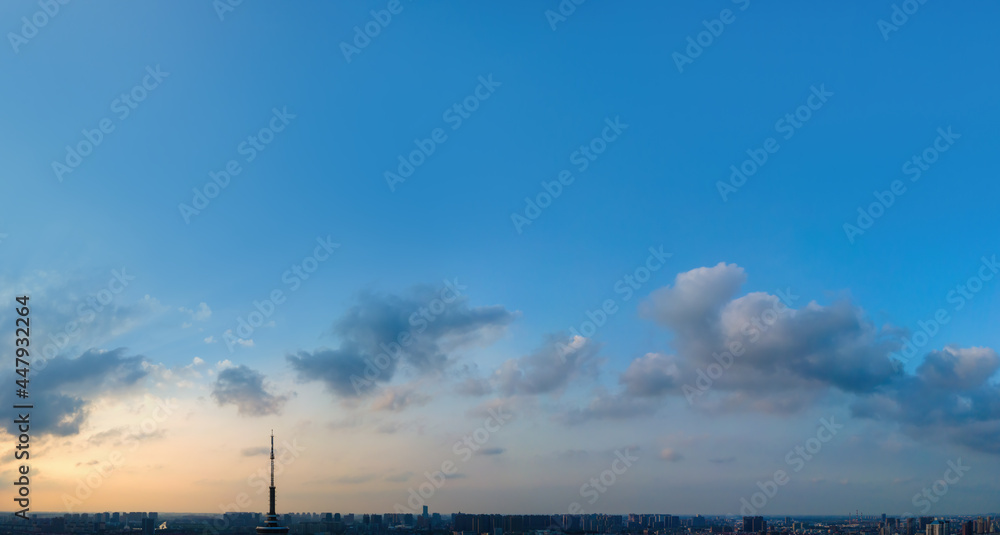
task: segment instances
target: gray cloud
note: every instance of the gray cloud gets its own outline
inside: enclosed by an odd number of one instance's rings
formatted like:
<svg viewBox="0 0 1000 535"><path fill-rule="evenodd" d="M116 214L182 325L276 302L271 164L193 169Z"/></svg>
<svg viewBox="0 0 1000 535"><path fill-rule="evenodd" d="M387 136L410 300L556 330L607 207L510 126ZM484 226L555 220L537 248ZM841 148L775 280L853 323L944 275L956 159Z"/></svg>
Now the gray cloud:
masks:
<svg viewBox="0 0 1000 535"><path fill-rule="evenodd" d="M456 392L462 395L472 397L480 397L493 393L493 387L487 379L472 377L468 377L456 385Z"/></svg>
<svg viewBox="0 0 1000 535"><path fill-rule="evenodd" d="M147 376L146 358L139 356L125 356L125 347L109 351L94 349L85 352L75 359L57 357L48 362L45 369L37 373L36 386L40 385L46 388L58 388L61 392L73 395L85 395L97 391L126 388L134 385Z"/></svg>
<svg viewBox="0 0 1000 535"><path fill-rule="evenodd" d="M1000 455L1000 386L990 381L1000 365L1000 360L994 350L987 348L961 348L951 346L929 353L913 375L901 378L871 394L861 397L852 406L853 416L898 423L903 431L912 437L924 440L937 438L960 444L979 451Z"/></svg>
<svg viewBox="0 0 1000 535"><path fill-rule="evenodd" d="M384 481L390 482L399 483L408 481L413 475L411 471L392 475L384 477Z"/></svg>
<svg viewBox="0 0 1000 535"><path fill-rule="evenodd" d="M13 296L9 291L17 287L30 288L33 298L31 308L34 314L47 320L32 326L33 369L39 372L52 363L48 359L58 356L71 359L96 348L113 346L115 339L145 324L169 310L148 294L138 299L129 298L136 283L132 282L119 293L109 291L110 280L115 280L115 287L121 289L113 272L131 280L135 274L131 269L117 268L113 270L65 273L40 272L19 281L0 281L0 294ZM13 322L13 309L0 311L0 323ZM13 345L13 331L5 334Z"/></svg>
<svg viewBox="0 0 1000 535"><path fill-rule="evenodd" d="M760 292L735 297L746 276L742 267L721 263L713 267L695 269L677 276L673 285L655 291L640 306L641 314L673 332L674 356L654 353L635 359L619 377L622 393L600 395L586 408L567 415L568 423L601 417L628 418L636 401L692 394L697 409L710 412L749 411L787 415L811 407L834 391L847 395L854 415L898 424L905 433L924 440L939 439L1000 455L1000 389L989 381L1000 368L1000 358L991 348L948 348L928 353L914 374L906 374L890 356L902 346L898 328L877 328L862 310L844 299L824 307L812 301L797 308L781 301L798 299L789 289L776 295Z"/></svg>
<svg viewBox="0 0 1000 535"><path fill-rule="evenodd" d="M587 450L575 449L570 449L559 451L553 454L558 458L566 460L581 460L589 458L591 454Z"/></svg>
<svg viewBox="0 0 1000 535"><path fill-rule="evenodd" d="M249 457L255 456L270 455L270 447L249 447L241 450L242 456Z"/></svg>
<svg viewBox="0 0 1000 535"><path fill-rule="evenodd" d="M681 388L678 365L675 358L670 356L656 353L650 353L644 356L634 360L628 368L619 378L619 382L624 386L627 394L637 397L658 396L677 390Z"/></svg>
<svg viewBox="0 0 1000 535"><path fill-rule="evenodd" d="M494 375L498 389L506 395L535 395L560 391L575 378L582 376L595 376L598 363L596 357L599 347L591 341L581 338L573 340L557 336L550 336L542 348L529 355L504 362Z"/></svg>
<svg viewBox="0 0 1000 535"><path fill-rule="evenodd" d="M619 376L620 393L598 392L586 407L563 412L558 418L569 425L595 419L622 419L655 412L662 397L688 397L700 412L751 411L790 415L811 406L832 390L853 394L871 393L902 375L888 355L901 346L897 335L880 331L859 308L844 300L825 307L813 302L794 308L797 297L789 290L773 295L762 292L736 296L747 277L743 269L736 265L723 263L678 274L671 285L654 291L639 306L640 315L670 330L675 354L652 352L633 360Z"/></svg>
<svg viewBox="0 0 1000 535"><path fill-rule="evenodd" d="M395 387L387 387L381 393L372 403L372 409L385 411L398 412L412 406L420 406L424 405L430 401L431 397L416 391L414 386L406 385Z"/></svg>
<svg viewBox="0 0 1000 535"><path fill-rule="evenodd" d="M30 411L32 429L35 433L66 436L78 434L82 424L86 421L91 401L102 396L116 395L128 391L148 375L146 358L139 356L126 356L124 347L109 351L94 349L85 352L76 358L56 357L47 362L45 368L32 374L29 391L33 398L18 400L13 389L7 389L8 404L30 402L34 400L45 400ZM4 424L8 432L15 433L17 425L10 419ZM6 375L4 381L14 382L14 377Z"/></svg>
<svg viewBox="0 0 1000 535"><path fill-rule="evenodd" d="M454 297L453 293L422 285L404 296L364 293L358 298L358 302L333 324L330 332L342 341L337 349L320 348L314 351L301 351L286 358L301 381L321 381L329 391L340 397L355 398L371 393L379 383L387 383L392 380L400 364L409 366L422 374L441 373L449 362L449 352L460 346L479 342L508 325L517 315L500 306L470 308L465 297L458 297L442 309L434 310L432 304L442 304L441 296ZM405 347L399 347L400 335L406 333Z"/></svg>
<svg viewBox="0 0 1000 535"><path fill-rule="evenodd" d="M236 405L240 416L261 416L279 414L288 398L284 395L276 395L269 392L264 386L264 375L244 365L231 368L227 368L219 372L217 379L213 386L212 396L221 407L230 404Z"/></svg>
<svg viewBox="0 0 1000 535"><path fill-rule="evenodd" d="M387 367L371 382L364 380L367 361L371 357L354 343L347 342L337 349L320 348L314 351L302 351L286 357L288 362L297 373L301 382L322 381L327 389L343 397L354 397L371 392L375 387L375 382L386 382L391 379L396 367L396 360L389 360Z"/></svg>
<svg viewBox="0 0 1000 535"><path fill-rule="evenodd" d="M693 339L701 336L705 329L711 327L724 305L740 288L746 282L746 275L743 269L734 264L720 263L713 267L702 267L677 275L674 284L654 291L640 306L640 313L662 324L670 327L679 334Z"/></svg>
<svg viewBox="0 0 1000 535"><path fill-rule="evenodd" d="M331 430L337 430L353 428L361 426L363 422L360 417L350 417L326 423L326 427Z"/></svg>
<svg viewBox="0 0 1000 535"><path fill-rule="evenodd" d="M899 347L899 339L882 332L864 316L864 312L844 300L825 307L811 302L798 309L789 307L775 295L760 292L734 297L746 278L743 269L733 264L721 263L711 268L700 268L679 274L672 285L655 291L640 306L641 314L674 332L675 356L652 354L636 359L619 378L628 396L644 397L684 394L684 385L707 393L699 396L699 406L721 410L748 408L754 410L783 413L793 412L810 405L826 387L850 393L868 393L891 381L900 374L888 355ZM713 372L709 389L707 374Z"/></svg>
<svg viewBox="0 0 1000 535"><path fill-rule="evenodd" d="M683 459L683 455L673 449L669 448L665 448L659 452L659 457L660 459L667 462L677 462Z"/></svg>
<svg viewBox="0 0 1000 535"><path fill-rule="evenodd" d="M393 434L405 428L406 426L405 424L398 422L386 422L381 424L376 427L376 432L383 434Z"/></svg>
<svg viewBox="0 0 1000 535"><path fill-rule="evenodd" d="M526 398L512 397L506 398L498 397L486 401L468 409L465 414L471 418L487 418L497 414L504 416L509 414L516 416L517 414L527 412L527 408L534 408L533 398Z"/></svg>
<svg viewBox="0 0 1000 535"><path fill-rule="evenodd" d="M927 354L917 371L917 375L923 379L928 386L953 390L972 390L984 385L985 381L995 373L1000 365L1000 359L994 350L982 347L968 348L948 347L940 351L933 351Z"/></svg>
<svg viewBox="0 0 1000 535"><path fill-rule="evenodd" d="M557 421L567 425L576 425L585 423L592 420L622 420L655 413L659 406L654 400L638 398L625 394L612 394L603 389L597 389L594 395L586 406L579 408L572 408L556 414L553 418Z"/></svg>
<svg viewBox="0 0 1000 535"><path fill-rule="evenodd" d="M346 476L336 479L336 483L349 484L359 484L374 480L376 476L373 474L363 474L365 475L353 476Z"/></svg>

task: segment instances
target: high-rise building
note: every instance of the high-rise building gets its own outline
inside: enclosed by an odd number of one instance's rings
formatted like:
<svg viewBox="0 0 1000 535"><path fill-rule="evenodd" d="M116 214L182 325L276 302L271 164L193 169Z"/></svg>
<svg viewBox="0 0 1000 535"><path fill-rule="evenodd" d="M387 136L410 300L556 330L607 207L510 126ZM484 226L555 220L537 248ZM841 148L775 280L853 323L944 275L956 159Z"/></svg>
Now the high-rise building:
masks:
<svg viewBox="0 0 1000 535"><path fill-rule="evenodd" d="M755 533L766 532L767 526L762 516L745 516L743 519L743 532Z"/></svg>
<svg viewBox="0 0 1000 535"><path fill-rule="evenodd" d="M425 518L429 517L428 516L428 506L426 505L424 505L422 509L422 516Z"/></svg>
<svg viewBox="0 0 1000 535"><path fill-rule="evenodd" d="M149 517L141 519L141 523L142 535L154 535L155 524L155 520Z"/></svg>
<svg viewBox="0 0 1000 535"><path fill-rule="evenodd" d="M925 533L927 535L948 535L947 527L948 528L947 523L940 521L936 520L927 525Z"/></svg>
<svg viewBox="0 0 1000 535"><path fill-rule="evenodd" d="M290 531L288 527L279 526L278 519L275 508L275 497L276 491L274 483L274 461L273 432L272 430L271 439L270 464L269 510L264 525L256 528L257 534L286 534Z"/></svg>
<svg viewBox="0 0 1000 535"><path fill-rule="evenodd" d="M476 523L474 515L459 513L453 516L454 531L464 532L467 531L474 531Z"/></svg>

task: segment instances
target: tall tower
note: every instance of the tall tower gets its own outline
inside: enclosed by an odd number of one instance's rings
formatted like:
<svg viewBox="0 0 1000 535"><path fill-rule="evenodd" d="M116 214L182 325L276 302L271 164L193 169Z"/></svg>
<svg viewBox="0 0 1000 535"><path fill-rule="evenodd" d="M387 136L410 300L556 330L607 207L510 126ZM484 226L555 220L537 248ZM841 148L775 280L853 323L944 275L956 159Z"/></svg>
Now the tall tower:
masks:
<svg viewBox="0 0 1000 535"><path fill-rule="evenodd" d="M268 515L267 513L265 524L256 528L257 534L286 534L290 531L288 527L282 527L278 525L278 518L275 508L274 462L273 430L272 429L271 438L270 463L270 486L269 491L270 505Z"/></svg>

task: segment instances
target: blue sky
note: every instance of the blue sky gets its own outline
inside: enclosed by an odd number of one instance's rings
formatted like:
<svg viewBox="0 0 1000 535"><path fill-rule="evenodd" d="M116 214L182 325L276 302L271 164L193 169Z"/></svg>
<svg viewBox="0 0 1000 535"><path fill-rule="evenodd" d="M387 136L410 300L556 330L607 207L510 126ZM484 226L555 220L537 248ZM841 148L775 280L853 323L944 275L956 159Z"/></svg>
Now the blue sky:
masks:
<svg viewBox="0 0 1000 535"><path fill-rule="evenodd" d="M37 300L39 338L60 332L86 295L96 295L121 268L135 278L59 355L72 360L93 349L142 356L144 378L113 394L101 393L110 379L96 377L74 397L90 414L70 436L83 443L116 425L111 408L153 396L199 407L196 419L170 421L135 462L203 429L226 425L242 438L220 442L219 452L261 444L241 436L282 425L316 447L354 432L363 448L382 448L400 462L364 458L361 450L342 450L354 464L319 464L320 480L292 472L287 491L308 509L349 491L355 510L390 510L419 475L470 429L466 414L495 401L524 411L490 455L435 494L432 510L555 511L580 498L575 489L616 450L632 444L650 460L644 475L601 494L596 510L664 509L651 495L684 490L672 512L732 513L791 446L810 437L822 416L849 418L853 447L877 452L863 457L845 446L807 466L814 486L767 505L765 514L853 511L858 496L890 513L914 509L910 498L960 455L995 468L997 451L976 441L998 436L995 407L954 415L954 440L923 440L946 432L908 417L857 407L905 395L878 371L878 392L809 375L807 385L827 394L791 411L747 402L745 410L702 410L666 389L618 400L637 412L567 425L566 415L605 395L627 392L649 353L679 359L678 384L690 381L709 339L675 312L714 308L753 292L794 291L797 310L816 302L817 332L789 319L788 330L830 350L782 357L848 363L870 371L937 310L947 309L950 320L905 367L904 381L916 378L929 350L959 374L986 369L985 383L947 394L959 399L996 396L997 286L988 280L960 311L947 297L995 254L995 134L996 4L981 1L955 6L929 0L885 36L877 21L892 21L893 2L786 5L722 1L675 6L586 1L553 26L545 12L560 9L558 1L462 5L403 1L369 44L345 59L344 48L387 2L278 4L245 2L219 15L212 2L147 3L113 7L70 2L25 42L11 42L2 62L9 83L1 89L8 127L0 136L6 206L0 217L3 286ZM445 279L468 286L455 314L430 343L432 359L356 398L337 394L328 353L393 329L378 315L434 297ZM584 345L574 367L545 369L546 351L609 298L621 308ZM974 497L996 487L972 473L935 511L972 513L988 506ZM222 340L275 289L285 293L271 317L231 351ZM390 187L384 176L439 127L448 136L405 181ZM862 235L850 240L844 228L898 179L907 188ZM752 177L723 200L718 185L772 137L780 146ZM242 169L199 214L185 218L181 208L233 159ZM614 285L646 262L650 246L673 254L626 302ZM566 168L575 178L528 226L511 221ZM70 174L52 171L104 118L115 128ZM294 292L282 274L313 254L319 237L340 244ZM957 134L916 182L902 165L935 143L939 129ZM573 155L615 121L628 126L581 172ZM732 22L682 69L675 60L725 9ZM228 501L243 480L217 468L198 499ZM123 119L114 102L156 70L167 73ZM278 109L287 123L250 162L240 145L272 122ZM19 34L40 5L27 2L2 6L7 33ZM708 394L734 402L783 377L764 375L757 387L729 382ZM105 508L124 499L130 476L121 475L88 503ZM479 398L455 395L455 386L470 378L493 383ZM548 455L558 459L542 486L526 467ZM778 122L798 109L810 117L787 140ZM219 396L222 372L243 368L233 397ZM313 378L285 358L302 350L314 357ZM52 482L69 490L85 468L65 468ZM726 439L750 430L764 432L734 452ZM477 106L459 124L445 112L463 101ZM132 365L107 352L110 371ZM662 373L672 362L652 358L646 363ZM58 491L44 508L65 508ZM760 361L756 373L788 366ZM170 508L194 508L177 495ZM499 372L520 369L519 383Z"/></svg>

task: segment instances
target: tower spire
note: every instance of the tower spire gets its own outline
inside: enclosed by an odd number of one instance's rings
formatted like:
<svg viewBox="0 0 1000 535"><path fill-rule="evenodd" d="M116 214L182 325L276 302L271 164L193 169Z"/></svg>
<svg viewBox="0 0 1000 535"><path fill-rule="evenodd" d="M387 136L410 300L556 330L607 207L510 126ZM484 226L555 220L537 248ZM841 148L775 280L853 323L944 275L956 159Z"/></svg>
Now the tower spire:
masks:
<svg viewBox="0 0 1000 535"><path fill-rule="evenodd" d="M275 501L274 466L274 434L272 428L271 433L270 464L270 478L269 499L269 510L264 525L257 527L256 532L259 534L269 533L278 534L287 534L290 528L279 526L276 512Z"/></svg>
<svg viewBox="0 0 1000 535"><path fill-rule="evenodd" d="M275 504L275 496L274 473L274 441L273 428L271 434L270 464L270 504L269 515L276 515Z"/></svg>

